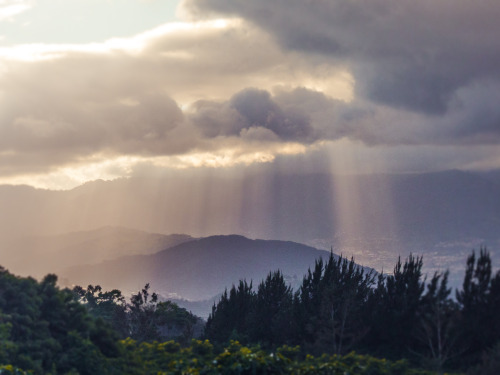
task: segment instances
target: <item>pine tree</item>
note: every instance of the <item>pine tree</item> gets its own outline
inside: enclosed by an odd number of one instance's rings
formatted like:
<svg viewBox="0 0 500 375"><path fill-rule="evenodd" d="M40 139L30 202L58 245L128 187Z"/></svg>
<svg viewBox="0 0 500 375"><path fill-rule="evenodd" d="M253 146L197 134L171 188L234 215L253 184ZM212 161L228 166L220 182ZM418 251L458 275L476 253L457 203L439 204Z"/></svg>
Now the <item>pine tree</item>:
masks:
<svg viewBox="0 0 500 375"><path fill-rule="evenodd" d="M492 268L490 256L486 248L480 248L479 255L476 260L476 255L474 250L467 260L466 270L463 285L461 291L457 291L456 296L461 308L462 313L461 330L461 341L464 348L465 355L463 357L464 362L469 364L477 362L483 352L492 347L500 340L500 334L499 330L500 322L499 314L500 288L500 276L498 272L494 278L492 278Z"/></svg>
<svg viewBox="0 0 500 375"><path fill-rule="evenodd" d="M452 358L460 353L460 349L457 345L458 335L458 327L459 311L457 303L450 298L451 290L447 285L449 272L441 273L436 271L427 286L427 290L421 301L418 311L418 320L417 324L416 337L420 342L420 348L416 343L413 351L418 353L429 366L440 372L444 370L444 365Z"/></svg>
<svg viewBox="0 0 500 375"><path fill-rule="evenodd" d="M252 328L249 333L251 338L254 342L259 342L266 347L272 348L289 343L292 337L292 317L293 295L291 287L285 281L281 271L269 272L265 280L259 284L255 301L255 305L250 318Z"/></svg>
<svg viewBox="0 0 500 375"><path fill-rule="evenodd" d="M411 253L403 265L399 257L392 275L380 275L377 286L369 298L366 319L370 321L371 332L364 342L365 349L377 355L397 359L408 357L410 348L413 348L418 309L421 303L425 284L422 278L422 257L414 257Z"/></svg>
<svg viewBox="0 0 500 375"><path fill-rule="evenodd" d="M318 340L322 347L329 348L328 352L336 354L342 354L348 351L367 333L368 329L366 322L362 319L361 314L374 280L372 272L365 273L364 269L356 264L353 258L349 261L345 258L341 257L335 260L332 254L325 266L324 274L322 280L322 297L320 307L320 317L321 325L318 334Z"/></svg>
<svg viewBox="0 0 500 375"><path fill-rule="evenodd" d="M208 318L205 328L205 337L215 343L221 344L226 343L231 339L236 339L243 342L247 341L251 327L249 321L255 300L255 294L252 289L252 281L249 285L246 280L240 280L238 286L233 285L228 294L227 289L222 295L218 303L213 305L212 312Z"/></svg>
<svg viewBox="0 0 500 375"><path fill-rule="evenodd" d="M313 349L319 329L320 312L319 307L321 303L323 292L323 285L322 280L324 268L322 257L315 262L314 270L309 269L300 287L294 297L293 319L294 323L294 342L303 346L306 350Z"/></svg>

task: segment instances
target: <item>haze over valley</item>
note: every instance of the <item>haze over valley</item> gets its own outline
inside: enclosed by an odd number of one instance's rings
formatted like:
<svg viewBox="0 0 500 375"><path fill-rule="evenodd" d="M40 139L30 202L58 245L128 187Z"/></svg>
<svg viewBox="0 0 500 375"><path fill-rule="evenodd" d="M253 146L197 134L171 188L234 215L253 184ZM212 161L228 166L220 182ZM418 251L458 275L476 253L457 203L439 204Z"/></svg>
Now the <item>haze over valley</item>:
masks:
<svg viewBox="0 0 500 375"><path fill-rule="evenodd" d="M487 246L497 268L500 255L500 46L498 42L500 5L489 1L480 6L464 0L445 0L438 3L379 0L374 2L332 1L238 2L220 0L124 1L55 1L7 0L0 3L0 263L17 274L39 277L49 272L78 277L78 283L94 283L89 274L106 264L113 269L102 282L118 278L119 268L110 264L126 257L155 257L163 251L221 235L238 235L249 239L290 241L354 258L360 264L389 273L399 255L423 254L426 273L450 268L450 281L455 287L462 278L465 257L472 249ZM196 295L162 281L163 292L187 298L212 298L215 288ZM311 264L298 258L292 276L299 278ZM265 265L265 272L283 266L276 258ZM186 267L182 284L196 278ZM228 278L217 287L234 282Z"/></svg>
<svg viewBox="0 0 500 375"><path fill-rule="evenodd" d="M297 285L320 252L316 250L310 255L281 253L266 259L260 246L246 248L236 241L231 246L221 242L227 262L220 259L214 264L213 246L201 253L185 250L194 240L215 235L242 235L252 239L293 241L353 258L360 264L389 273L398 256L406 257L411 253L424 256L424 270L430 274L435 270L450 268L450 284L456 288L463 278L464 260L473 248L488 246L495 264L499 259L500 188L496 173L446 172L420 174L335 176L324 174L257 174L241 177L213 174L211 178L181 174L174 178L131 178L112 181L94 181L68 191L39 190L25 186L0 186L0 206L4 214L1 228L2 264L16 274L41 278L48 273L57 273L65 285L97 283L131 292L148 282L165 296L191 300L209 300L242 278L259 282L271 270L280 269ZM163 258L159 254L178 245L180 256ZM253 256L259 267L252 270L248 267ZM153 258L155 269L141 264ZM244 252L245 259L235 255ZM285 267L283 262L294 263Z"/></svg>

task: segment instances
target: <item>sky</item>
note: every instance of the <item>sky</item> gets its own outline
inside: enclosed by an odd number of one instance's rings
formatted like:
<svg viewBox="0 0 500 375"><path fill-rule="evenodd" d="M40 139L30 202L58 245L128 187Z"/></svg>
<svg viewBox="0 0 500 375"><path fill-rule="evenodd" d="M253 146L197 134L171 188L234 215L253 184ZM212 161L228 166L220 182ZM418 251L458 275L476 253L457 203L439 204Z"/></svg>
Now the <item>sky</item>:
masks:
<svg viewBox="0 0 500 375"><path fill-rule="evenodd" d="M68 189L94 179L111 179L152 172L224 170L229 171L273 169L298 173L321 172L348 173L410 173L451 169L482 170L500 169L500 22L500 2L496 0L416 0L251 0L0 0L0 183L26 184L41 188Z"/></svg>

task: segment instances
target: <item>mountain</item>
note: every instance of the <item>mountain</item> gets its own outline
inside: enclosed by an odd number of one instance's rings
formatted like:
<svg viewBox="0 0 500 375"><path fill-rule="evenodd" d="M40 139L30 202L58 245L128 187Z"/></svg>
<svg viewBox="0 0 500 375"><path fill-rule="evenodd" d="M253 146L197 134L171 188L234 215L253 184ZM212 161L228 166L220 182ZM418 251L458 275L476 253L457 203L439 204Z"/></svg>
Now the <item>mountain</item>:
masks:
<svg viewBox="0 0 500 375"><path fill-rule="evenodd" d="M333 239L341 236L371 238L392 236L403 241L415 239L441 241L467 237L498 240L500 220L500 185L494 172L486 174L456 171L446 171L437 173L390 175L335 176L322 174L300 175L248 175L237 177L218 176L204 177L186 175L176 178L136 178L91 182L69 191L49 191L20 186L0 186L0 238L16 235L47 235L95 229L106 226L119 226L157 233L188 233L197 237L236 233L255 238L290 240L305 243L315 239Z"/></svg>
<svg viewBox="0 0 500 375"><path fill-rule="evenodd" d="M76 264L94 263L124 255L151 254L175 245L194 239L187 235L176 234L170 235L151 233L120 227L108 227L93 230L67 233L66 234L46 236L36 235L6 239L0 242L2 250L0 256L0 264L16 274L37 277L42 277L49 273L54 273L58 274L60 270Z"/></svg>
<svg viewBox="0 0 500 375"><path fill-rule="evenodd" d="M69 191L50 191L21 186L0 186L0 264L5 264L6 254L33 247L44 242L39 236L59 236L65 233L89 231L108 226L133 228L148 233L188 233L197 238L220 234L237 234L252 238L291 240L322 249L333 247L335 252L355 256L357 261L380 270L392 269L398 255L406 256L409 252L425 255L424 265L431 270L451 267L453 280L461 280L467 254L482 245L487 245L496 266L500 261L500 171L480 172L444 171L424 174L362 175L345 176L321 174L300 175L288 174L242 174L238 176L213 172L205 175L178 174L174 177L138 177L108 181L93 181ZM15 267L25 267L26 272L35 272L39 265L44 265L43 270L56 269L58 255L53 257L44 245L44 254L26 263L26 257ZM82 246L78 252L81 261L87 263L101 259L86 254L92 246ZM37 236L28 244L12 242L12 237ZM155 252L164 248L154 247Z"/></svg>
<svg viewBox="0 0 500 375"><path fill-rule="evenodd" d="M482 237L486 239L498 239L500 235L498 228L500 228L500 185L493 180L471 173L456 171L439 172L414 176L410 175L392 176L391 193L396 211L395 215L398 219L399 233L405 238L413 238L419 236L424 236L437 240L450 240L462 237Z"/></svg>
<svg viewBox="0 0 500 375"><path fill-rule="evenodd" d="M70 283L79 285L98 284L108 290L116 288L126 291L135 292L147 283L151 283L151 288L166 298L179 297L190 300L200 300L209 299L235 284L241 279L252 280L255 287L270 271L280 269L293 286L298 286L310 266L311 268L319 257L329 257L329 252L293 242L272 240L253 240L237 235L215 236L189 241L150 255L126 256L92 265L81 265L71 267L61 273L62 277Z"/></svg>

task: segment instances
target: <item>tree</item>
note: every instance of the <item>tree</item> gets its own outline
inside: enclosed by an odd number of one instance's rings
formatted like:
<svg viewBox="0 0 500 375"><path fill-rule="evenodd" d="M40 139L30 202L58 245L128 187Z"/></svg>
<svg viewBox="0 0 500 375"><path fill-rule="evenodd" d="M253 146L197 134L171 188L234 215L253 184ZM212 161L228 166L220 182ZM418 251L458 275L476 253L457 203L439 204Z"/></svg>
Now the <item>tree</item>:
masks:
<svg viewBox="0 0 500 375"><path fill-rule="evenodd" d="M465 349L465 355L463 360L466 364L470 364L478 362L482 353L489 348L492 348L500 339L500 318L498 312L500 305L500 274L498 273L492 279L492 268L490 256L486 248L480 248L479 255L476 260L476 255L474 250L467 260L466 268L462 290L456 292L457 301L460 305L462 313L461 330L461 339L462 345Z"/></svg>
<svg viewBox="0 0 500 375"><path fill-rule="evenodd" d="M422 349L419 354L435 369L441 373L444 369L444 365L454 356L461 352L457 349L458 331L457 333L459 313L457 304L450 298L451 290L447 285L449 271L443 273L435 272L432 279L427 285L427 291L423 297L422 302L418 310L418 328L415 335L422 345Z"/></svg>
<svg viewBox="0 0 500 375"><path fill-rule="evenodd" d="M57 286L57 276L48 274L40 283L33 279L16 277L0 267L0 356L7 354L9 363L20 368L32 370L34 374L77 372L81 374L106 373L106 368L109 360L118 353L117 337L112 331L101 326L89 315L85 307L80 304L72 291L66 289L60 290Z"/></svg>
<svg viewBox="0 0 500 375"><path fill-rule="evenodd" d="M159 336L155 314L158 301L158 295L155 293L150 294L150 286L148 282L144 288L131 296L129 305L127 303L127 307L129 326L129 333L131 338L140 342L145 341L151 341L159 339Z"/></svg>
<svg viewBox="0 0 500 375"><path fill-rule="evenodd" d="M249 318L251 315L256 296L252 289L252 281L249 285L246 280L240 280L238 286L233 285L228 294L227 290L225 290L217 304L214 304L212 311L207 320L205 328L205 337L218 344L223 344L228 343L230 339L234 339L244 342L248 341L251 328Z"/></svg>
<svg viewBox="0 0 500 375"><path fill-rule="evenodd" d="M171 301L165 301L157 303L155 314L155 318L158 331L160 338L162 341L174 339L183 345L187 345L194 336L194 327L201 319L189 312L185 309L180 307L175 303Z"/></svg>
<svg viewBox="0 0 500 375"><path fill-rule="evenodd" d="M392 275L380 275L375 290L371 293L366 310L366 319L370 321L371 333L364 342L365 348L371 352L386 357L397 359L407 357L410 349L414 343L415 331L418 309L421 304L425 283L422 279L422 257L414 257L411 253L403 265L399 257Z"/></svg>
<svg viewBox="0 0 500 375"><path fill-rule="evenodd" d="M252 322L249 334L253 342L259 342L266 347L274 348L279 345L287 344L291 340L293 294L290 286L285 281L282 273L279 270L274 272L270 272L264 281L259 284L254 307L250 321Z"/></svg>
<svg viewBox="0 0 500 375"><path fill-rule="evenodd" d="M350 350L368 331L368 327L361 315L374 281L372 272L365 273L364 269L356 264L353 258L349 261L342 256L335 260L332 253L325 267L322 282L322 297L320 305L320 317L321 325L318 335L318 340L322 341L322 346L330 348L329 352L336 354L342 354Z"/></svg>
<svg viewBox="0 0 500 375"><path fill-rule="evenodd" d="M295 343L299 343L308 350L313 350L316 343L316 334L319 330L320 318L320 313L319 308L323 295L323 285L322 281L324 268L322 257L315 262L314 270L308 269L306 276L304 276L303 281L299 289L295 294L294 299L294 339Z"/></svg>
<svg viewBox="0 0 500 375"><path fill-rule="evenodd" d="M94 286L90 284L86 290L79 286L74 286L73 291L80 302L85 305L90 314L96 318L100 318L108 324L118 333L121 338L125 338L129 336L129 331L127 323L126 306L125 299L120 290L115 289L110 291L103 292L101 286L99 285Z"/></svg>

